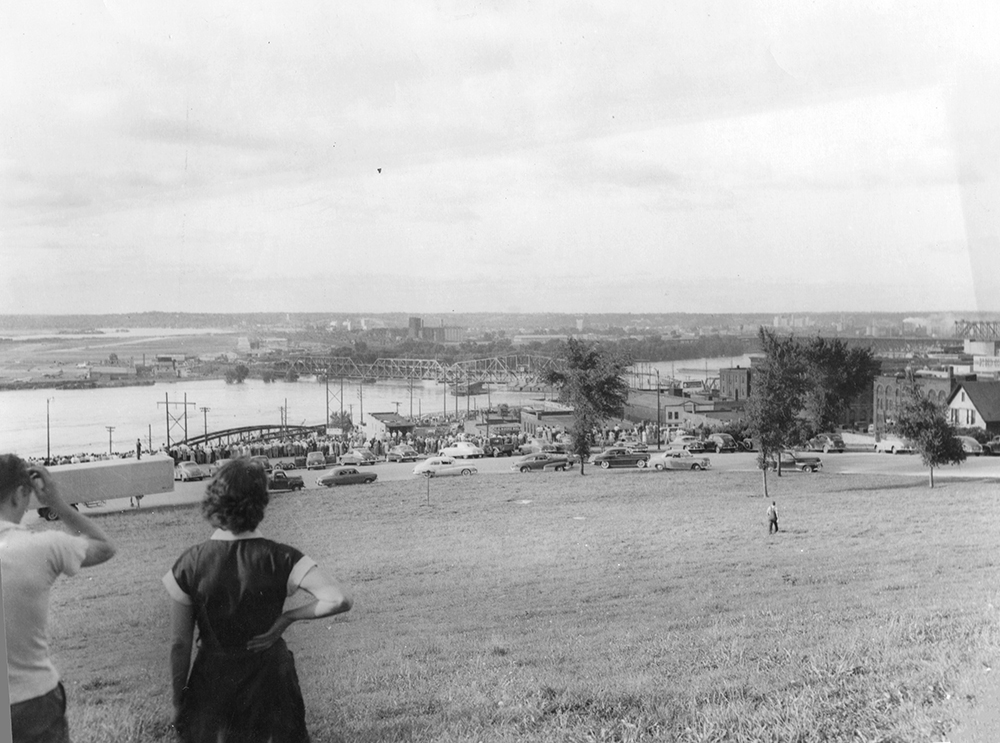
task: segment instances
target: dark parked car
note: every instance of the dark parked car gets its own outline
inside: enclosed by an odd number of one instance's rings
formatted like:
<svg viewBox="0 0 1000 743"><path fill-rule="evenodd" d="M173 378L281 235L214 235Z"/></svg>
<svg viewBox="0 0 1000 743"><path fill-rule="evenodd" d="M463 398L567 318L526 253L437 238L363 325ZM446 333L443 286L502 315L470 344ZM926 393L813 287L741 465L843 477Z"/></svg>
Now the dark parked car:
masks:
<svg viewBox="0 0 1000 743"><path fill-rule="evenodd" d="M336 467L321 474L316 480L316 484L325 487L332 487L341 485L358 484L369 484L375 482L377 475L373 472L361 472L355 467Z"/></svg>
<svg viewBox="0 0 1000 743"><path fill-rule="evenodd" d="M650 455L648 452L643 452L631 451L625 447L615 446L604 451L592 457L591 462L605 469L612 467L631 466L643 468L647 465Z"/></svg>
<svg viewBox="0 0 1000 743"><path fill-rule="evenodd" d="M308 452L305 459L305 465L306 469L326 469L326 457L324 453L319 451L314 451L312 452Z"/></svg>
<svg viewBox="0 0 1000 743"><path fill-rule="evenodd" d="M822 468L822 463L819 457L809 455L785 450L780 453L780 461L782 471L799 471L812 473L816 472ZM768 468L772 470L777 470L777 459L773 454L768 463Z"/></svg>
<svg viewBox="0 0 1000 743"><path fill-rule="evenodd" d="M272 491L297 490L304 488L304 482L301 477L287 474L284 470L278 469L270 473L268 479L268 489Z"/></svg>
<svg viewBox="0 0 1000 743"><path fill-rule="evenodd" d="M520 472L543 470L563 471L573 466L575 459L572 455L554 452L537 452L523 457L512 463L511 469Z"/></svg>
<svg viewBox="0 0 1000 743"><path fill-rule="evenodd" d="M349 451L340 457L339 464L344 465L374 465L378 459L370 449L364 448L356 448Z"/></svg>
<svg viewBox="0 0 1000 743"><path fill-rule="evenodd" d="M715 447L714 451L721 453L736 452L738 447L736 441L730 434L720 433L716 433L709 436L706 442L710 441L714 443Z"/></svg>
<svg viewBox="0 0 1000 743"><path fill-rule="evenodd" d="M407 445L398 445L391 448L387 455L387 461L392 462L400 462L415 461L419 458L419 454L414 447Z"/></svg>
<svg viewBox="0 0 1000 743"><path fill-rule="evenodd" d="M515 441L506 439L502 437L491 437L484 443L482 447L487 455L492 457L507 456L512 456L519 451L519 446Z"/></svg>

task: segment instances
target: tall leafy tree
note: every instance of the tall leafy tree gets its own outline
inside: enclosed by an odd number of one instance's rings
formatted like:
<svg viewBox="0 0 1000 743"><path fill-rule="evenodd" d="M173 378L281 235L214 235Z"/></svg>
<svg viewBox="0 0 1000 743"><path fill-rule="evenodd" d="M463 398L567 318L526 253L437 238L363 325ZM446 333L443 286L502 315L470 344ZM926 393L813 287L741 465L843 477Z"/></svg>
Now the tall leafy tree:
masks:
<svg viewBox="0 0 1000 743"><path fill-rule="evenodd" d="M800 422L797 416L802 407L807 385L807 366L800 344L791 337L779 337L768 329L760 327L758 336L764 355L763 361L754 367L751 391L745 411L749 430L759 451L757 462L763 474L763 495L768 496L767 470L772 456L777 457L779 464L778 473L780 477L780 451L801 436L798 430Z"/></svg>
<svg viewBox="0 0 1000 743"><path fill-rule="evenodd" d="M941 466L959 464L966 460L966 454L957 438L955 429L947 420L945 409L936 402L919 394L919 388L912 384L901 405L892 428L893 432L911 443L920 455L924 465L929 468L929 487L934 488L934 469Z"/></svg>
<svg viewBox="0 0 1000 743"><path fill-rule="evenodd" d="M870 348L849 348L847 343L840 339L828 339L817 336L801 346L806 366L807 384L804 396L804 414L814 433L835 428L854 399L864 391L870 391L872 382L881 369Z"/></svg>
<svg viewBox="0 0 1000 743"><path fill-rule="evenodd" d="M566 342L563 357L564 367L549 373L547 382L559 388L561 400L573 408L572 441L572 452L580 459L580 475L585 474L584 465L590 454L591 437L593 430L607 419L621 415L628 396L628 387L624 376L629 362L625 358L609 352L599 350L593 346L577 339L571 338Z"/></svg>

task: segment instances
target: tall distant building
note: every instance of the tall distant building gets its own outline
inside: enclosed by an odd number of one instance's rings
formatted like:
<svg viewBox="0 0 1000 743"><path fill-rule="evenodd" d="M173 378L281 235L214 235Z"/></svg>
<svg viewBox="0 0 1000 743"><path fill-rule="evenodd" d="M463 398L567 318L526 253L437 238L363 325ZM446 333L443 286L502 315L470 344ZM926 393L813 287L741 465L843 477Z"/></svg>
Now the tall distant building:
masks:
<svg viewBox="0 0 1000 743"><path fill-rule="evenodd" d="M584 329L584 318L578 318L576 321L576 328L578 332L582 332Z"/></svg>
<svg viewBox="0 0 1000 743"><path fill-rule="evenodd" d="M422 337L423 321L421 317L410 317L408 323L408 329L407 336L411 339L419 339Z"/></svg>

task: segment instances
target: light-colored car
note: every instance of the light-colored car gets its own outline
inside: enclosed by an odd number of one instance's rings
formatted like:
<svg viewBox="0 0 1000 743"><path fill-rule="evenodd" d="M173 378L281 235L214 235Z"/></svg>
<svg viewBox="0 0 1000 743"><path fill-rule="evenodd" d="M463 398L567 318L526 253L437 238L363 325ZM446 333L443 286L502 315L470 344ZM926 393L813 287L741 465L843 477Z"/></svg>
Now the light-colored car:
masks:
<svg viewBox="0 0 1000 743"><path fill-rule="evenodd" d="M963 451L974 456L979 456L983 454L984 448L977 440L970 436L961 435L956 437L961 443Z"/></svg>
<svg viewBox="0 0 1000 743"><path fill-rule="evenodd" d="M174 481L197 481L205 479L208 476L206 471L202 469L199 465L194 462L188 461L177 463L174 469Z"/></svg>
<svg viewBox="0 0 1000 743"><path fill-rule="evenodd" d="M695 436L689 435L682 435L674 438L670 443L670 448L685 449L696 454L704 451L704 445L701 439Z"/></svg>
<svg viewBox="0 0 1000 743"><path fill-rule="evenodd" d="M649 461L647 466L653 467L657 470L706 470L711 468L710 460L706 457L696 456L689 451L679 448L677 449L670 449L660 454L654 455Z"/></svg>
<svg viewBox="0 0 1000 743"><path fill-rule="evenodd" d="M832 433L821 433L809 440L807 448L811 451L821 451L825 453L834 452L844 452L846 448L844 441L840 434Z"/></svg>
<svg viewBox="0 0 1000 743"><path fill-rule="evenodd" d="M315 481L317 485L324 487L333 487L341 485L358 484L370 484L376 481L378 475L373 472L361 472L355 467L341 467L337 466L321 474Z"/></svg>
<svg viewBox="0 0 1000 743"><path fill-rule="evenodd" d="M874 445L874 451L880 453L889 453L893 454L902 453L912 453L914 450L911 444L897 437L887 436L882 438Z"/></svg>
<svg viewBox="0 0 1000 743"><path fill-rule="evenodd" d="M429 477L435 477L455 475L469 476L477 473L477 469L466 462L460 462L451 457L443 456L434 456L416 464L413 470L414 474Z"/></svg>
<svg viewBox="0 0 1000 743"><path fill-rule="evenodd" d="M455 458L482 458L484 455L484 450L471 442L465 441L458 441L441 449L439 453L443 456Z"/></svg>

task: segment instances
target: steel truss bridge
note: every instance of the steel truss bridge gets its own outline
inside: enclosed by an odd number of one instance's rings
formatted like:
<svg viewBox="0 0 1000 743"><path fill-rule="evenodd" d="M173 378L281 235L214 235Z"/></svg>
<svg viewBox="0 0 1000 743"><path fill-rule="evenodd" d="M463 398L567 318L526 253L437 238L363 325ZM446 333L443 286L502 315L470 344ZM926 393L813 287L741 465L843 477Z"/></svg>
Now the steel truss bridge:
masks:
<svg viewBox="0 0 1000 743"><path fill-rule="evenodd" d="M239 427L216 431L201 435L191 437L175 444L189 446L208 445L215 443L229 443L249 439L268 441L276 439L302 437L317 433L324 434L326 429L324 425L312 426L288 425L274 424L272 425L256 425Z"/></svg>
<svg viewBox="0 0 1000 743"><path fill-rule="evenodd" d="M470 360L447 365L432 359L416 359L394 358L378 359L371 364L357 363L352 358L302 354L272 359L262 359L251 364L251 369L261 372L268 371L279 377L293 371L299 375L324 375L329 379L387 380L391 379L414 380L427 380L456 385L466 385L479 382L515 386L542 385L551 371L563 369L563 361L552 358L532 355L512 355Z"/></svg>

